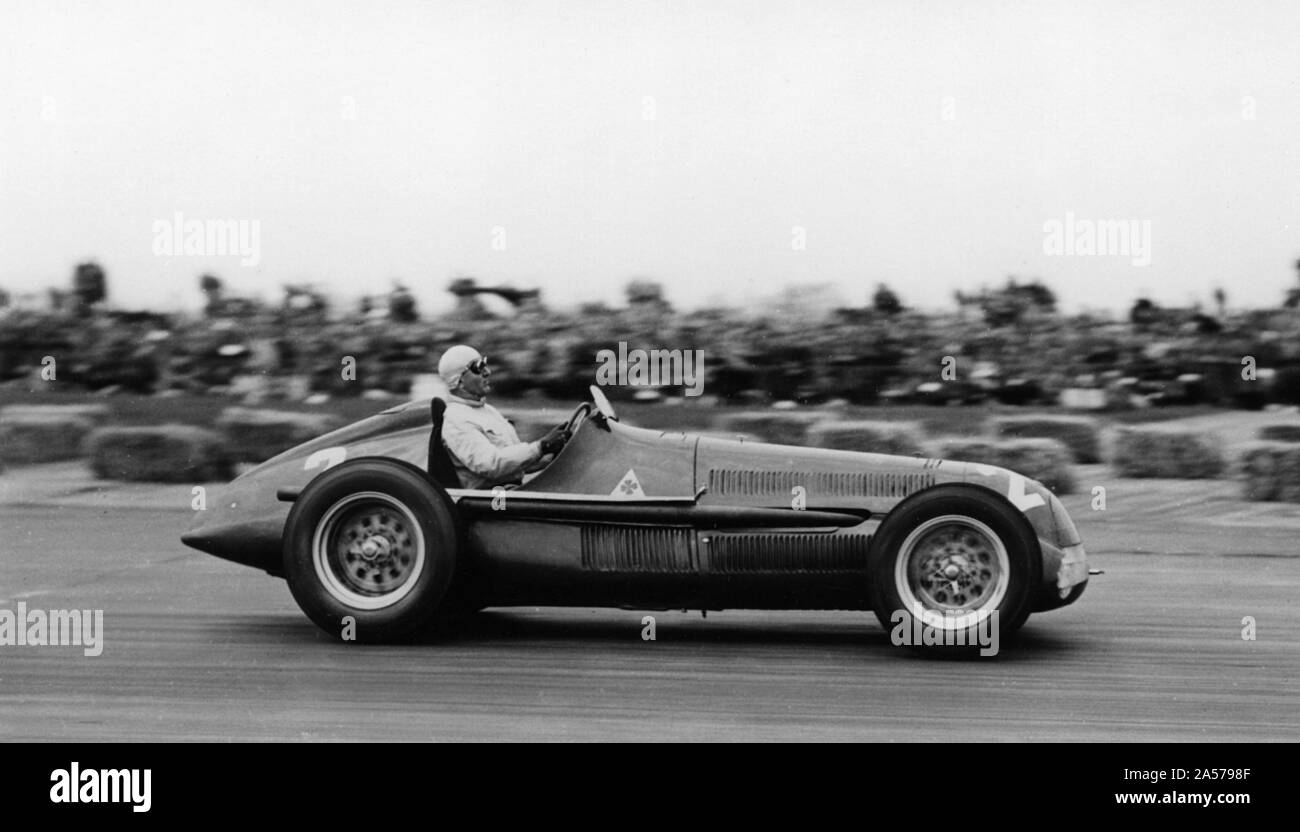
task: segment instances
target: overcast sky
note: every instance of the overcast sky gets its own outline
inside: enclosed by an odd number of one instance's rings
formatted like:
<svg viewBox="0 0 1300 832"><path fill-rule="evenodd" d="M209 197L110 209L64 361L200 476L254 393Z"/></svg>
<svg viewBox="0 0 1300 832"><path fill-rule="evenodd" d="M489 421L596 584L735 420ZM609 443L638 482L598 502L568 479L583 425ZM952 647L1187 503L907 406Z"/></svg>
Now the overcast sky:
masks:
<svg viewBox="0 0 1300 832"><path fill-rule="evenodd" d="M630 276L657 278L679 305L772 295L789 283L831 283L847 303L864 303L876 282L890 283L910 306L947 307L953 291L1018 276L1043 278L1068 307L1124 308L1140 293L1172 305L1205 299L1221 284L1234 305L1276 304L1295 279L1300 249L1300 6L1291 2L797 2L232 2L22 3L3 0L0 39L0 287L19 292L66 284L77 261L94 257L106 267L115 304L161 308L198 306L197 276L211 269L239 293L277 297L284 281L315 281L342 297L384 289L401 278L431 307L454 276L543 288L547 301L565 305L595 298L617 303ZM155 221L186 218L258 221L260 262L246 267L239 256L155 255ZM1149 266L1130 256L1048 256L1045 225L1079 219L1149 222Z"/></svg>

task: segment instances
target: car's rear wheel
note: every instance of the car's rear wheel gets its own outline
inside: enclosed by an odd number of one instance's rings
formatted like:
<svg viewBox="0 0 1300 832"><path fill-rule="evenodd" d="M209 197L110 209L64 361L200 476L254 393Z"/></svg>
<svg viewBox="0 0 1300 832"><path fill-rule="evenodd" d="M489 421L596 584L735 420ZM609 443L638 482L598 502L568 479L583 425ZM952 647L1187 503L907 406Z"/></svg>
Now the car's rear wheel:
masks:
<svg viewBox="0 0 1300 832"><path fill-rule="evenodd" d="M373 642L400 640L421 630L437 615L456 571L459 538L454 507L446 493L418 469L395 459L361 458L331 468L309 483L296 500L287 521L284 542L284 566L290 589L302 610L322 629L340 639Z"/></svg>
<svg viewBox="0 0 1300 832"><path fill-rule="evenodd" d="M873 542L870 575L874 611L896 645L963 651L996 648L991 639L1016 630L1027 618L1032 590L1041 571L1037 538L1022 516L996 494L974 487L944 486L913 496L896 508L881 525Z"/></svg>

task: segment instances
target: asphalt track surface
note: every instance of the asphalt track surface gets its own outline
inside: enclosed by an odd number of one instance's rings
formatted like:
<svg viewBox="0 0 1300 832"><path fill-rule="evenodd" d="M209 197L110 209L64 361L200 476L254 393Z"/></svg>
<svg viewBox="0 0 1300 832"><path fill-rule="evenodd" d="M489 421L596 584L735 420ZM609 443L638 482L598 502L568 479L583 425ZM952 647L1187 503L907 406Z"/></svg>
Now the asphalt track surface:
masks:
<svg viewBox="0 0 1300 832"><path fill-rule="evenodd" d="M1159 489L1132 482L1113 487L1107 512L1090 511L1086 494L1067 501L1089 547L1091 566L1105 569L1075 606L1033 617L1015 642L1004 641L997 657L960 661L932 659L890 645L887 632L869 614L729 611L713 614L656 612L656 641L642 641L642 612L554 608L489 610L440 643L374 647L330 641L299 612L283 581L185 549L177 539L190 520L187 510L54 505L0 505L0 607L104 609L104 651L87 658L78 647L0 646L0 740L913 740L1264 741L1300 738L1300 629L1295 625L1300 576L1300 506L1264 506L1227 499L1201 484L1177 483ZM1244 616L1255 617L1257 638L1242 640Z"/></svg>

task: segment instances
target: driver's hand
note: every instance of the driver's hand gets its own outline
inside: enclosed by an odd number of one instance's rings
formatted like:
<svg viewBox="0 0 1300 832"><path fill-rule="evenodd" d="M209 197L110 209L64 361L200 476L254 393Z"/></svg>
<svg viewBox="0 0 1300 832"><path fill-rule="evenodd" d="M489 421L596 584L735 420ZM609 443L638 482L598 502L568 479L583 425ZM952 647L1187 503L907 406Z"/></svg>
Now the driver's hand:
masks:
<svg viewBox="0 0 1300 832"><path fill-rule="evenodd" d="M570 435L566 429L564 423L551 429L540 442L540 446L543 454L546 455L556 453L561 450L570 438Z"/></svg>

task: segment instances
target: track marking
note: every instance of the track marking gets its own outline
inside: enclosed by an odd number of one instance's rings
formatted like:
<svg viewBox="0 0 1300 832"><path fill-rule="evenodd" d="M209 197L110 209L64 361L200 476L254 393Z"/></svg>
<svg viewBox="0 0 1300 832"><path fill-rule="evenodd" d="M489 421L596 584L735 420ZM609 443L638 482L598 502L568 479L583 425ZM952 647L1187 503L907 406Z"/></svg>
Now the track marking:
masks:
<svg viewBox="0 0 1300 832"><path fill-rule="evenodd" d="M0 604L16 601L38 596L51 594L55 590L35 590L16 594L6 598L0 598Z"/></svg>

